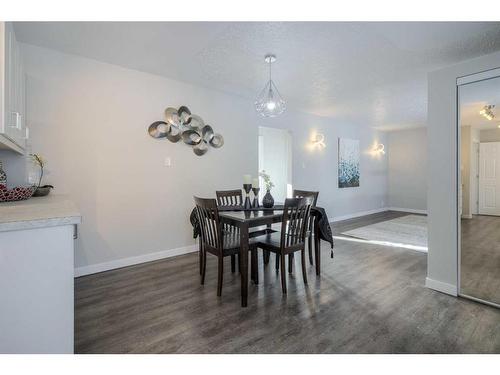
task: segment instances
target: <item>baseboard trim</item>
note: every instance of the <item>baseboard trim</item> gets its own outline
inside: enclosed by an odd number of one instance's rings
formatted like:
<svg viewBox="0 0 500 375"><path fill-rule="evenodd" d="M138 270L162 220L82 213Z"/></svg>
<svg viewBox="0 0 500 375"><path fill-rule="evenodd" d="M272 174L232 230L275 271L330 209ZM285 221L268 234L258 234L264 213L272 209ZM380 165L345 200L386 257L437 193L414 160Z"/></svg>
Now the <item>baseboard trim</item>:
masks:
<svg viewBox="0 0 500 375"><path fill-rule="evenodd" d="M457 286L447 283L442 282L437 280L431 279L427 277L425 282L425 286L428 288L447 294L451 295L456 297L458 294Z"/></svg>
<svg viewBox="0 0 500 375"><path fill-rule="evenodd" d="M388 211L387 207L383 207L383 208L374 209L372 210L362 211L350 214L339 216L335 216L331 218L329 218L329 222L336 222L350 219L368 215Z"/></svg>
<svg viewBox="0 0 500 375"><path fill-rule="evenodd" d="M427 215L427 210L415 209L406 208L396 207L388 207L387 210L391 211L406 212L411 213L422 214Z"/></svg>
<svg viewBox="0 0 500 375"><path fill-rule="evenodd" d="M198 250L198 245L193 245L177 248L131 257L119 259L107 262L101 263L80 267L75 268L74 277L78 277L116 269L139 264L158 260L171 257L190 253Z"/></svg>

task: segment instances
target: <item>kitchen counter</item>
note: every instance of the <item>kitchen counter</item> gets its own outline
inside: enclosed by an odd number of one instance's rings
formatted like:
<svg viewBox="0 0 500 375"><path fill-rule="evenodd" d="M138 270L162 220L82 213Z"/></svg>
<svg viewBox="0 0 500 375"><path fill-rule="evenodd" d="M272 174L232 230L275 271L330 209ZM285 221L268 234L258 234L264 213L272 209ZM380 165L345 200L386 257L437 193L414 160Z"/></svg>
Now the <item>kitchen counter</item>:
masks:
<svg viewBox="0 0 500 375"><path fill-rule="evenodd" d="M33 197L25 201L9 202L0 203L0 232L20 230L77 224L81 224L81 215L75 204L70 200L69 196L63 195L49 195L45 197Z"/></svg>

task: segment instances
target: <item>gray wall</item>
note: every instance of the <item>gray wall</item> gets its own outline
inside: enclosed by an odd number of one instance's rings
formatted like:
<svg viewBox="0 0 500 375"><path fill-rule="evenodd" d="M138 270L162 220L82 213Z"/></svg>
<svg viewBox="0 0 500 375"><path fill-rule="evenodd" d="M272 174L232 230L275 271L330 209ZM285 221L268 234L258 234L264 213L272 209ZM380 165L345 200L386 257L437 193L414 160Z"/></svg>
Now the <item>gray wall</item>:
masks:
<svg viewBox="0 0 500 375"><path fill-rule="evenodd" d="M457 247L457 230L458 226L457 215L457 95L456 79L460 77L500 67L500 53L495 53L455 65L428 74L428 177L429 184L428 191L428 238L429 244L427 286L453 295L457 295L458 256Z"/></svg>
<svg viewBox="0 0 500 375"><path fill-rule="evenodd" d="M217 189L241 187L243 174L256 175L258 166L258 125L291 129L293 146L293 185L297 188L320 190L319 202L332 218L380 209L386 205L387 185L387 160L370 155L371 146L377 139L385 143L385 136L363 125L287 110L284 115L274 119L264 119L254 112L252 101L170 79L29 45L22 45L27 71L27 121L31 131L32 151L43 155L47 161L46 182L56 186L55 193L70 194L81 209L83 220L76 246L75 265L90 272L113 266L126 265L128 258L137 263L155 254L175 254L195 249L189 219L193 195L211 197ZM149 123L162 118L164 107L185 105L200 115L225 137L225 146L218 150L211 149L204 157L196 157L189 146L151 139L146 130ZM361 168L361 187L349 189L337 189L337 137L360 138L362 151ZM310 135L315 130L325 133L327 148L321 151L310 149ZM163 166L165 157L171 157L172 167Z"/></svg>
<svg viewBox="0 0 500 375"><path fill-rule="evenodd" d="M316 117L307 114L287 112L283 114L280 122L272 125L284 128L290 129L293 138L292 165L293 187L299 189L320 191L318 204L326 208L331 220L338 220L354 216L382 210L387 206L387 156L375 155L371 152L375 143L386 143L386 133L377 131L368 127L339 119ZM338 152L338 137L356 139L360 140L360 186L355 188L338 188L337 174ZM326 147L322 150L312 147L311 140L316 133L322 133L325 137Z"/></svg>
<svg viewBox="0 0 500 375"><path fill-rule="evenodd" d="M7 175L8 188L11 188L17 186L26 184L27 180L27 161L22 157L18 154L13 151L1 149L0 152L0 161L2 161L3 169Z"/></svg>
<svg viewBox="0 0 500 375"><path fill-rule="evenodd" d="M417 128L415 129L393 131L388 133L388 193L389 207L399 209L405 209L425 212L427 208L427 128Z"/></svg>

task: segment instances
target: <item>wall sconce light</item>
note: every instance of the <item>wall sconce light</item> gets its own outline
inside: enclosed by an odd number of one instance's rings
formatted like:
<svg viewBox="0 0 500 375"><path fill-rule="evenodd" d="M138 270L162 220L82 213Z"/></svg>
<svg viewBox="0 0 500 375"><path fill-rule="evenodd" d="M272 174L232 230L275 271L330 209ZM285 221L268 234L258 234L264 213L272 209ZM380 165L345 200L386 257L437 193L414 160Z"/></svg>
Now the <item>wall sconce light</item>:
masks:
<svg viewBox="0 0 500 375"><path fill-rule="evenodd" d="M326 146L325 141L324 143L325 138L323 134L319 133L317 133L312 141L313 145L315 148L324 149Z"/></svg>
<svg viewBox="0 0 500 375"><path fill-rule="evenodd" d="M374 146L373 153L377 155L385 155L385 146L381 143L379 143Z"/></svg>

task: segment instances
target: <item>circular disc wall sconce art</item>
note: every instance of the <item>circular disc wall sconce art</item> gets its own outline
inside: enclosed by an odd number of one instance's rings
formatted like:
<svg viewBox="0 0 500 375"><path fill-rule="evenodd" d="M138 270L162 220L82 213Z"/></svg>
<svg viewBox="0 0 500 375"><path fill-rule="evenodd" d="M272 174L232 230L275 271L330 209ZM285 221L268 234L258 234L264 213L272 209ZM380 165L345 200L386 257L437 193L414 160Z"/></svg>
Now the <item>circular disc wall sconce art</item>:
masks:
<svg viewBox="0 0 500 375"><path fill-rule="evenodd" d="M165 121L154 121L148 128L148 132L151 137L158 139L165 138L174 143L182 139L185 144L193 147L193 152L199 156L204 155L208 150L210 146L214 148L219 148L223 146L224 142L222 135L215 133L212 127L204 122L200 116L191 113L188 107L182 106L177 109L170 107L165 109L164 113L165 117Z"/></svg>

